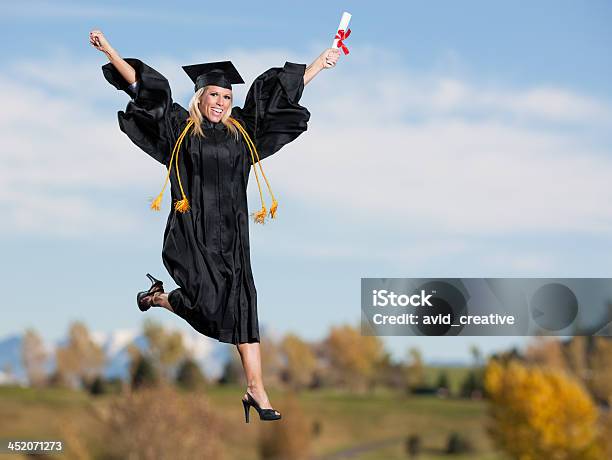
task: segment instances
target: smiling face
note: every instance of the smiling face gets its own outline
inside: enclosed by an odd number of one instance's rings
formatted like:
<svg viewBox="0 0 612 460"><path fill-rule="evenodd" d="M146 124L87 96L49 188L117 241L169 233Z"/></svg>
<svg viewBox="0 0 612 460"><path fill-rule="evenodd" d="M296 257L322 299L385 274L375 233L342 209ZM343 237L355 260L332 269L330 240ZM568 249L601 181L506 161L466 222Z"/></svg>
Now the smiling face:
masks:
<svg viewBox="0 0 612 460"><path fill-rule="evenodd" d="M220 122L226 112L230 109L232 101L232 90L221 87L211 85L206 87L204 93L200 98L199 109L202 115L207 118L210 122L215 123Z"/></svg>

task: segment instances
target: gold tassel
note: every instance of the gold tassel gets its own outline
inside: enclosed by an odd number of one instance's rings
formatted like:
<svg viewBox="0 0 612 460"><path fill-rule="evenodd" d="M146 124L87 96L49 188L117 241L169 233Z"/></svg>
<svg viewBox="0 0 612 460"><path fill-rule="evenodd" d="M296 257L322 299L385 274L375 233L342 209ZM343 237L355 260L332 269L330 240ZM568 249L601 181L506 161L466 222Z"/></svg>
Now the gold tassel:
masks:
<svg viewBox="0 0 612 460"><path fill-rule="evenodd" d="M173 149L171 156L165 181L162 189L158 196L151 203L150 208L155 211L159 211L161 208L161 204L166 186L168 184L173 163L176 165L176 171L181 192L183 196L183 200L175 204L175 208L177 211L179 206L181 210L180 212L185 212L190 208L182 186L178 165L178 155L183 139L187 135L189 128L193 125L193 121L189 120L183 131L177 140Z"/></svg>
<svg viewBox="0 0 612 460"><path fill-rule="evenodd" d="M175 206L175 210L179 212L183 213L187 212L190 208L190 206L187 198L186 197L181 200L176 201Z"/></svg>
<svg viewBox="0 0 612 460"><path fill-rule="evenodd" d="M276 216L276 214L278 206L278 202L275 200L273 200L270 210L270 216L273 220Z"/></svg>
<svg viewBox="0 0 612 460"><path fill-rule="evenodd" d="M161 192L158 196L158 197L152 200L150 207L152 210L159 211L161 207L161 204L163 196L163 192Z"/></svg>
<svg viewBox="0 0 612 460"><path fill-rule="evenodd" d="M266 212L266 208L261 185L257 169L258 166L268 189L268 191L272 199L272 204L270 210L270 216L274 219L277 213L278 203L273 193L269 182L265 174L255 145L242 125L237 120L230 117L228 121L232 123L238 130L241 134L247 146L251 156L253 168L260 196L262 207L262 209L252 215L256 223L265 223Z"/></svg>
<svg viewBox="0 0 612 460"><path fill-rule="evenodd" d="M261 185L258 175L257 167L258 165L272 199L272 204L269 211L270 217L274 219L277 213L278 203L275 198L268 180L263 170L258 153L254 144L247 132L237 120L229 117L228 121L235 125L243 137L250 153L261 200L262 208L258 211L252 214L253 218L256 223L264 224L268 212L266 208ZM193 121L189 120L183 131L177 140L171 156L165 182L161 192L151 203L150 209L160 211L164 191L168 183L173 163L175 168L182 199L175 202L174 209L179 212L184 213L190 210L190 205L183 188L179 170L179 155L181 144L189 129L193 125Z"/></svg>
<svg viewBox="0 0 612 460"><path fill-rule="evenodd" d="M267 211L264 205L260 210L254 213L253 214L254 221L257 223L264 224L267 212Z"/></svg>

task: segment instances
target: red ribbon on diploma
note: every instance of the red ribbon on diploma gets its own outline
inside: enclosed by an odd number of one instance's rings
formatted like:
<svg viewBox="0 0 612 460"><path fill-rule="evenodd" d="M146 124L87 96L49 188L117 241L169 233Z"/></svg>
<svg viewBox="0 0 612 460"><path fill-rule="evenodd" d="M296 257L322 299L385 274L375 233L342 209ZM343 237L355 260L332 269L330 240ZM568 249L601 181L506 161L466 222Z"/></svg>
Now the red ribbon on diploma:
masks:
<svg viewBox="0 0 612 460"><path fill-rule="evenodd" d="M345 55L349 55L349 51L345 44L344 46L343 40L347 39L352 31L349 29L346 30L346 34L343 29L339 29L337 33L334 38L334 39L338 39L337 46L339 48L341 48Z"/></svg>

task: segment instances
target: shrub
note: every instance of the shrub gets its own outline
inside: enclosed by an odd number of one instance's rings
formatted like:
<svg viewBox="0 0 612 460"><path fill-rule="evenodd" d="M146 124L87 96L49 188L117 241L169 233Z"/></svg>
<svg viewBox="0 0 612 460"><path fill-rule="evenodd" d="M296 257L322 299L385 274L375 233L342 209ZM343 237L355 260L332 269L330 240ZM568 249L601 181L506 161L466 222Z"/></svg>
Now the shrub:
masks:
<svg viewBox="0 0 612 460"><path fill-rule="evenodd" d="M475 451L473 445L469 439L458 433L454 432L449 435L446 452L448 454L462 454L471 453Z"/></svg>
<svg viewBox="0 0 612 460"><path fill-rule="evenodd" d="M181 364L178 370L176 380L177 385L182 388L188 390L197 390L203 388L206 382L205 378L197 362L190 358L188 358Z"/></svg>
<svg viewBox="0 0 612 460"><path fill-rule="evenodd" d="M218 460L224 457L220 440L221 421L215 415L206 398L194 393L180 393L167 384L156 388L144 388L139 391L126 394L114 400L103 416L106 427L108 428L106 450L100 458L135 459L181 459Z"/></svg>
<svg viewBox="0 0 612 460"><path fill-rule="evenodd" d="M152 387L158 385L160 380L158 371L157 370L149 358L142 355L138 357L134 367L131 384L133 389L139 389L145 387Z"/></svg>
<svg viewBox="0 0 612 460"><path fill-rule="evenodd" d="M305 460L311 458L310 452L311 436L310 422L306 418L295 396L289 394L282 405L282 410L278 409L282 414L282 420L262 425L261 435L259 441L259 452L261 460ZM253 416L253 410L251 410L251 416Z"/></svg>
<svg viewBox="0 0 612 460"><path fill-rule="evenodd" d="M405 439L405 448L406 452L410 458L414 458L418 456L421 452L422 447L421 444L421 439L419 435L411 435Z"/></svg>

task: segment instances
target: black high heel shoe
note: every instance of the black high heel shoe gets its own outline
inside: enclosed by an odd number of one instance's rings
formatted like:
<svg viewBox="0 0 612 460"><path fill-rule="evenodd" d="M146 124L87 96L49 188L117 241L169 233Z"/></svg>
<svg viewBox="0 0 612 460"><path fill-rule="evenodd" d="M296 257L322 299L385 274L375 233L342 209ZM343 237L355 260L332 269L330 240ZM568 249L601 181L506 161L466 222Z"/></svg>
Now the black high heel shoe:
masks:
<svg viewBox="0 0 612 460"><path fill-rule="evenodd" d="M158 305L147 302L147 298L157 293L164 293L163 282L154 278L153 276L147 273L146 275L152 283L152 285L148 291L142 291L137 294L137 304L140 310L143 312L147 311L151 306L160 306Z"/></svg>
<svg viewBox="0 0 612 460"><path fill-rule="evenodd" d="M268 421L277 420L281 419L281 414L277 411L273 409L262 409L247 390L247 400L241 399L243 405L245 416L245 422L249 424L249 417L250 407L253 406L257 411L261 420Z"/></svg>

